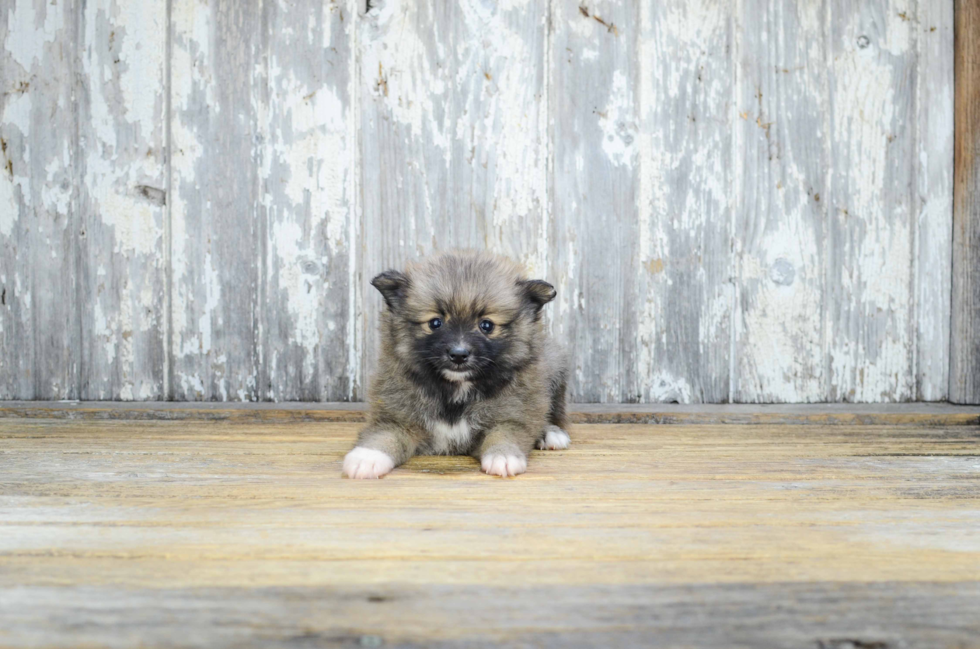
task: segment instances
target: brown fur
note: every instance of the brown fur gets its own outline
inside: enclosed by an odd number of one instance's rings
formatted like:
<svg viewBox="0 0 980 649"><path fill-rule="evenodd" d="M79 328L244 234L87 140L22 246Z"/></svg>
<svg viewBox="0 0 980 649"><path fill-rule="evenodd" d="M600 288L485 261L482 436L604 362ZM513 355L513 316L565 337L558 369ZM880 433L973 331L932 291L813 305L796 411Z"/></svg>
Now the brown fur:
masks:
<svg viewBox="0 0 980 649"><path fill-rule="evenodd" d="M527 455L550 425L565 429L565 388L567 371L564 356L544 332L540 319L541 308L555 296L554 287L542 281L527 281L521 268L509 259L483 252L463 251L424 259L408 266L404 273L389 270L371 281L382 293L387 304L381 318L381 352L377 371L371 383L369 424L359 434L358 446L385 452L399 465L416 454L471 454L480 459L492 452ZM466 335L490 357L464 390L465 383L445 379L439 364L450 362L444 357L442 341ZM447 441L432 432L441 425L448 427L469 427L469 435ZM496 325L488 335L477 327L486 318ZM435 332L429 323L437 317L445 322Z"/></svg>

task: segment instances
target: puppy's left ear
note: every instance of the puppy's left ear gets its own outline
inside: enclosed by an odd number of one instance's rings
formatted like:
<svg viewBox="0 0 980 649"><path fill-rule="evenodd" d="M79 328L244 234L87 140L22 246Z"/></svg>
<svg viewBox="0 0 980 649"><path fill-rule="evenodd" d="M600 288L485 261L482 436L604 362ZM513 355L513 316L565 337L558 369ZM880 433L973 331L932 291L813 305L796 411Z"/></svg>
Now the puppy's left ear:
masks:
<svg viewBox="0 0 980 649"><path fill-rule="evenodd" d="M534 308L536 314L539 312L543 306L554 299L557 293L554 287L549 283L542 280L523 280L519 282L526 298Z"/></svg>
<svg viewBox="0 0 980 649"><path fill-rule="evenodd" d="M398 307L404 298L409 284L409 278L399 271L389 270L378 275L371 280L371 284L381 293L386 303L390 309L394 309Z"/></svg>

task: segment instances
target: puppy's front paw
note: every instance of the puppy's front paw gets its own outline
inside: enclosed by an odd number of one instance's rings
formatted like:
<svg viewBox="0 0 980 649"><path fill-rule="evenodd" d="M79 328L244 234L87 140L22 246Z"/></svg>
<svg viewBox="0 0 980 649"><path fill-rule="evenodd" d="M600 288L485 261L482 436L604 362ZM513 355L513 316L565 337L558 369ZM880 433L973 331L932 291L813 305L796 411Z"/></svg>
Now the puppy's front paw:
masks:
<svg viewBox="0 0 980 649"><path fill-rule="evenodd" d="M557 426L550 425L545 428L545 436L537 442L537 447L542 450L560 450L567 449L570 445L570 437L566 432Z"/></svg>
<svg viewBox="0 0 980 649"><path fill-rule="evenodd" d="M343 474L353 479L377 479L389 473L394 467L394 460L384 452L363 447L356 447L345 456L343 464Z"/></svg>
<svg viewBox="0 0 980 649"><path fill-rule="evenodd" d="M510 452L498 451L491 451L481 457L481 466L483 471L490 475L495 475L503 477L514 476L525 472L527 467L527 461L525 456L517 451Z"/></svg>

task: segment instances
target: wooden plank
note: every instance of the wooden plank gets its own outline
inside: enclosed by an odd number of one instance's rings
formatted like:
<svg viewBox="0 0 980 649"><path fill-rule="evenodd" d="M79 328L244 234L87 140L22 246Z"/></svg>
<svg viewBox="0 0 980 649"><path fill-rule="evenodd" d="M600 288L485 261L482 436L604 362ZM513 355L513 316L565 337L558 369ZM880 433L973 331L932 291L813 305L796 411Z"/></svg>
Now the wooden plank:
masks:
<svg viewBox="0 0 980 649"><path fill-rule="evenodd" d="M443 563L533 561L550 545L547 562L528 571L528 585L556 578L550 563L576 564L594 582L602 563L639 566L638 575L612 568L602 583L782 582L790 562L795 581L971 581L980 578L977 541L973 536L978 496L970 484L979 440L977 428L851 427L581 426L571 452L532 454L529 473L516 480L495 480L479 472L476 461L467 457L418 457L372 487L339 477L340 460L354 438L356 424L247 425L210 422L36 422L0 421L6 454L0 560L23 574L25 558L39 559L29 583L44 582L44 558L103 561L116 553L140 561L187 563L220 560L245 569L253 562L268 562L252 575L169 570L150 580L162 587L204 587L250 579L255 586L280 584L296 586L299 573L274 563L289 558L319 570L330 561L410 563L394 571L417 583L472 583L479 571L460 565L457 573L416 573L412 561ZM84 583L106 583L129 569L120 564L107 574L91 574ZM503 585L514 572L477 578L476 584ZM714 576L701 562L733 565L722 575ZM700 546L691 544L710 527L718 534ZM253 534L262 525L279 530L270 539ZM472 507L480 503L488 519L471 516ZM526 542L509 536L523 528ZM379 528L392 530L390 535L370 534Z"/></svg>
<svg viewBox="0 0 980 649"><path fill-rule="evenodd" d="M395 585L237 589L231 588L138 590L125 592L109 587L60 588L40 586L0 592L1 613L9 646L31 646L40 633L50 647L100 644L112 641L112 646L129 646L115 620L125 620L147 646L167 646L174 642L173 620L181 621L181 647L419 647L527 646L538 647L791 647L829 649L876 647L975 649L980 628L975 613L980 584L888 583L854 584L837 583L772 585L594 586L532 587L449 586L436 589ZM71 629L68 621L83 622Z"/></svg>
<svg viewBox="0 0 980 649"><path fill-rule="evenodd" d="M816 3L795 3L778 0L760 0L740 4L739 23L758 27L741 30L737 46L738 76L735 156L736 215L735 260L736 321L732 365L732 400L739 402L827 401L830 395L824 364L828 353L838 353L827 339L822 315L827 307L825 290L828 196L825 173L831 166L828 126L825 119L828 111L824 8ZM844 338L834 344L846 345Z"/></svg>
<svg viewBox="0 0 980 649"><path fill-rule="evenodd" d="M627 405L623 404L577 404L569 407L570 420L576 424L622 423L641 424L696 424L777 425L818 425L822 426L841 425L946 426L963 425L972 426L980 424L980 411L968 406L958 408L942 404L913 403L909 404L890 404L883 406L864 404L769 404L762 406L746 404L685 406L672 404Z"/></svg>
<svg viewBox="0 0 980 649"><path fill-rule="evenodd" d="M355 81L352 43L358 2L276 3L263 3L261 23L254 25L264 31L259 70L255 74L261 147L260 177L262 202L259 237L263 256L258 300L261 323L262 382L259 397L279 401L308 400L336 401L351 397L351 377L358 369L349 365L348 347L353 345L351 321L355 318L350 292L356 253L354 242L356 118L352 97Z"/></svg>
<svg viewBox="0 0 980 649"><path fill-rule="evenodd" d="M122 4L100 0L80 6L80 58L79 129L84 152L78 156L79 175L78 277L82 350L79 394L85 399L159 400L168 397L163 375L166 364L165 254L166 154L166 69L167 5L164 0Z"/></svg>
<svg viewBox="0 0 980 649"><path fill-rule="evenodd" d="M264 89L253 82L257 67L261 70L262 30L260 5L230 1L172 0L171 27L173 39L171 69L171 171L172 201L170 205L172 260L172 364L170 397L181 400L253 400L262 395L260 370L265 359L261 343L259 290L264 237L258 160L262 160L258 105Z"/></svg>
<svg viewBox="0 0 980 649"><path fill-rule="evenodd" d="M824 304L826 399L834 401L902 401L914 398L915 319L912 309L912 263L917 211L912 205L912 192L917 191L912 164L917 151L915 137L916 31L912 4L906 0L878 0L859 4L835 1L830 4L827 37L830 158L822 200L829 200L826 248L826 292Z"/></svg>
<svg viewBox="0 0 980 649"><path fill-rule="evenodd" d="M943 403L910 403L906 404L725 404L721 405L645 404L569 404L569 418L574 424L623 423L644 424L849 425L942 426L980 425L980 408L973 406L954 406ZM368 404L360 402L281 403L165 402L144 402L137 404L122 402L61 402L53 404L24 401L0 401L0 418L123 420L188 420L192 421L285 422L319 421L364 422Z"/></svg>
<svg viewBox="0 0 980 649"><path fill-rule="evenodd" d="M949 398L956 403L980 403L980 285L980 125L980 47L975 36L980 28L980 7L976 1L956 0L955 5L955 155L953 208L952 303Z"/></svg>
<svg viewBox="0 0 980 649"><path fill-rule="evenodd" d="M75 21L78 4L71 2L51 4L45 0L19 0L5 3L0 15L0 242L0 397L35 399L78 398L78 374L84 371L79 354L81 345L76 297L76 237L79 226L77 187L81 181L73 164L78 148L74 98L77 63Z"/></svg>
<svg viewBox="0 0 980 649"><path fill-rule="evenodd" d="M177 628L188 646L351 646L471 646L492 644L530 646L653 646L978 647L976 601L980 594L980 544L975 533L980 496L974 486L980 428L859 426L577 426L569 451L532 453L528 474L508 481L486 477L471 457L416 458L381 481L361 482L339 478L340 461L356 435L357 424L38 421L0 420L4 471L0 478L0 640L6 646L47 646L168 644Z"/></svg>
<svg viewBox="0 0 980 649"><path fill-rule="evenodd" d="M948 395L950 363L951 274L952 262L953 130L954 81L953 68L953 0L916 3L917 21L914 26L917 46L916 91L916 156L912 163L917 184L913 204L916 214L916 248L914 255L915 282L913 300L915 312L916 358L916 399L927 401L945 400Z"/></svg>
<svg viewBox="0 0 980 649"><path fill-rule="evenodd" d="M633 363L638 314L634 308L635 280L640 275L638 216L639 117L635 86L639 72L637 49L640 33L639 4L601 1L556 0L552 5L551 74L549 93L553 124L552 225L549 234L551 264L558 294L553 307L554 330L573 352L569 388L572 400L591 402L617 402L637 400L636 388L625 380ZM631 383L646 384L638 375Z"/></svg>
<svg viewBox="0 0 980 649"><path fill-rule="evenodd" d="M683 4L641 3L637 62L639 130L635 135L639 147L638 248L626 249L639 258L621 264L630 293L622 308L637 312L624 323L623 371L626 378L619 398L628 401L697 403L729 401L732 288L731 280L732 200L732 98L735 76L732 58L734 4L707 0ZM612 218L630 219L629 210L622 214L602 208ZM617 25L626 39L633 30ZM583 45L582 57L591 51Z"/></svg>
<svg viewBox="0 0 980 649"><path fill-rule="evenodd" d="M376 4L360 21L359 38L361 169L363 220L357 245L362 257L358 267L363 325L363 344L352 361L352 369L360 363L362 370L353 383L351 398L365 398L366 382L375 364L380 297L369 282L376 274L424 254L456 247L487 248L521 260L536 277L550 278L547 240L547 109L545 80L546 0L519 0L503 3L466 4L393 0Z"/></svg>

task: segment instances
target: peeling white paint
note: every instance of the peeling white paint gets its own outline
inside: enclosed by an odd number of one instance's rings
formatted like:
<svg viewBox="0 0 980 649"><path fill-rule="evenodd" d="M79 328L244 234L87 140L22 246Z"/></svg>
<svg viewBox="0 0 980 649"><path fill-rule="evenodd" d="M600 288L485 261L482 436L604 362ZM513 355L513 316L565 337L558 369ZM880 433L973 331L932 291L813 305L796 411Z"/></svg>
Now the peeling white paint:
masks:
<svg viewBox="0 0 980 649"><path fill-rule="evenodd" d="M45 209L53 213L68 214L72 190L66 171L70 166L68 143L63 144L60 158L52 157L50 161L45 168L45 182L41 189L41 203Z"/></svg>
<svg viewBox="0 0 980 649"><path fill-rule="evenodd" d="M164 136L166 9L158 5L94 0L79 8L85 46L81 51L78 72L84 79L86 91L79 96L81 149L75 157L82 173L82 188L73 187L67 176L59 181L52 176L49 185L59 187L63 194L53 197L65 204L78 195L80 223L88 242L87 250L99 260L95 275L80 279L83 291L91 292L99 308L82 314L83 329L97 331L105 344L91 347L86 362L94 374L87 380L83 398L114 398L127 400L165 397L166 388L160 380L157 356L163 349L163 292L165 284L164 251L164 209L158 195L165 201ZM64 164L51 165L48 176L70 166L67 146Z"/></svg>
<svg viewBox="0 0 980 649"><path fill-rule="evenodd" d="M8 18L8 32L2 48L25 70L30 70L47 47L56 41L60 31L64 26L64 10L57 5L33 0L16 0L7 8ZM38 5L41 10L38 16Z"/></svg>
<svg viewBox="0 0 980 649"><path fill-rule="evenodd" d="M648 390L644 397L654 402L668 402L691 403L696 401L692 387L684 377L678 377L662 371L653 370L647 378Z"/></svg>
<svg viewBox="0 0 980 649"><path fill-rule="evenodd" d="M644 400L695 402L728 398L726 358L731 355L718 351L729 346L732 305L728 241L716 233L728 233L732 210L733 178L729 168L732 80L725 45L734 7L721 11L714 2L695 2L683 4L641 4L637 106L639 113L636 147L638 189L636 203L638 230L636 294L638 325L629 345L637 369L627 387L629 394ZM705 375L703 368L714 363L717 368L714 375ZM692 349L678 347L679 337Z"/></svg>
<svg viewBox="0 0 980 649"><path fill-rule="evenodd" d="M172 115L170 122L173 150L171 158L172 192L170 203L172 298L172 346L169 351L175 360L175 392L199 399L208 397L202 376L195 371L183 369L201 366L193 360L211 358L211 318L221 293L220 280L211 264L210 241L204 242L203 269L191 255L210 233L187 229L194 212L201 208L197 205L189 205L184 196L184 191L197 189L198 169L203 169L205 147L198 132L194 103L202 99L212 112L217 108L211 82L207 84L214 16L207 4L194 0L173 2L171 17L173 34L171 86ZM196 302L199 296L205 300L200 306ZM181 359L190 359L190 363L182 363Z"/></svg>
<svg viewBox="0 0 980 649"><path fill-rule="evenodd" d="M200 376L196 374L190 375L182 372L178 372L176 378L179 383L182 394L192 395L198 399L203 399L205 396L205 391L203 381Z"/></svg>
<svg viewBox="0 0 980 649"><path fill-rule="evenodd" d="M115 358L116 350L115 342L113 339L113 328L109 326L108 318L103 309L101 300L97 300L94 305L94 314L92 332L96 339L101 341L105 351L105 355L107 362L111 364Z"/></svg>
<svg viewBox="0 0 980 649"><path fill-rule="evenodd" d="M215 268L211 252L209 248L205 254L203 267L204 273L205 303L198 321L197 332L197 338L191 338L188 342L191 346L183 349L184 355L209 354L212 350L212 328L214 323L220 324L219 318L215 316L215 311L219 304L222 291L221 282L221 276L219 270Z"/></svg>
<svg viewBox="0 0 980 649"><path fill-rule="evenodd" d="M613 164L632 166L637 150L637 127L634 116L633 94L627 79L620 70L616 70L613 75L608 102L599 117L599 124L603 134L602 149Z"/></svg>
<svg viewBox="0 0 980 649"><path fill-rule="evenodd" d="M837 59L832 75L833 110L832 131L836 154L848 165L846 183L840 191L838 222L850 235L839 243L844 263L840 273L842 284L835 295L841 317L826 324L828 331L844 336L845 345L831 350L829 383L842 399L857 401L903 400L910 398L914 381L911 368L910 309L911 265L910 204L891 190L894 174L891 142L905 130L905 115L896 112L901 103L895 92L902 88L903 59L881 54L874 45L863 49L853 45ZM901 20L889 23L890 35L898 33L897 40L903 41ZM848 34L858 31L853 24L848 27ZM913 54L901 49L902 58Z"/></svg>
<svg viewBox="0 0 980 649"><path fill-rule="evenodd" d="M406 0L378 1L365 17L354 0L318 5L319 16L284 0L244 10L256 27L238 78L219 77L214 64L227 66L226 37L243 27L200 0L174 0L170 27L162 5L94 0L79 8L81 23L61 4L16 0L3 9L9 25L0 53L2 77L19 90L0 96L0 124L13 169L0 169L0 236L6 245L44 247L26 259L75 268L71 254L86 254L93 307L84 316L94 397L144 399L158 395L148 359L161 348L164 215L171 217L174 381L177 393L197 398L285 398L338 389L363 398L364 358L372 354L379 298L366 285L371 273L426 252L461 244L487 247L520 259L532 274L554 281L560 294L546 315L550 329L573 347L575 389L594 398L699 401L727 371L732 399L789 401L944 398L948 368L952 118L951 4L893 0L872 5L689 2L631 5L464 0L454 13ZM227 207L209 182L219 165L239 165L248 176L250 160L225 160L233 122L255 157L256 211L241 215L242 239L229 238ZM81 77L79 152L37 131L43 110L69 111L69 95L49 63L74 41L71 24L81 25L83 45L73 69ZM50 309L29 271L5 267L19 311L0 317L5 337ZM164 208L137 188L162 189L164 48L172 28L172 190ZM256 276L236 277L227 264L259 255ZM78 237L76 223L86 227L87 244L66 250L64 232ZM247 89L252 105L226 102L228 89ZM228 260L228 240L251 242Z"/></svg>
<svg viewBox="0 0 980 649"><path fill-rule="evenodd" d="M158 128L158 104L160 96L160 80L164 78L165 57L159 55L165 51L167 26L165 12L148 12L140 2L122 2L112 4L114 10L113 23L126 26L114 36L119 43L119 83L122 94L125 119L145 130L145 137Z"/></svg>
<svg viewBox="0 0 980 649"><path fill-rule="evenodd" d="M322 220L326 220L329 245L335 249L343 246L343 236L347 210L347 190L345 179L348 172L347 153L346 111L339 97L330 88L310 88L288 74L282 74L277 60L273 59L270 75L279 89L273 96L273 115L283 115L280 119L288 127L292 137L285 143L280 135L273 140L272 155L288 172L285 193L296 208L301 208L309 197L312 220L311 227L316 228Z"/></svg>
<svg viewBox="0 0 980 649"><path fill-rule="evenodd" d="M172 236L172 270L175 289L181 291L190 271L187 247L187 235L186 224L189 216L186 204L178 197L183 182L193 185L196 174L196 168L203 158L204 152L203 146L194 132L186 126L182 118L176 117L172 120L173 140L180 147L175 151L171 162L174 194L170 203ZM174 326L175 331L180 331L187 327L183 309L174 309ZM181 295L174 303L185 303L189 296ZM179 105L175 100L174 105Z"/></svg>
<svg viewBox="0 0 980 649"><path fill-rule="evenodd" d="M918 155L916 201L912 208L920 208L915 224L915 291L912 302L915 313L916 349L915 375L918 391L914 398L926 400L942 400L949 397L952 282L952 207L953 185L952 167L954 120L953 104L954 94L953 62L949 55L954 19L952 2L919 3L917 19L920 26L929 25L929 32L924 31L915 39L917 48L916 123Z"/></svg>
<svg viewBox="0 0 980 649"><path fill-rule="evenodd" d="M20 214L19 204L30 205L32 198L29 188L29 176L25 173L31 162L30 148L25 146L18 164L13 164L13 154L12 145L7 145L11 148L0 157L0 219L0 235L8 236L13 232ZM30 125L31 97L26 93L7 94L0 118L0 133L11 139L15 133L20 139L31 132Z"/></svg>
<svg viewBox="0 0 980 649"><path fill-rule="evenodd" d="M316 357L315 352L320 339L319 326L319 316L323 288L318 278L310 276L302 271L303 261L309 259L309 253L299 247L298 243L304 239L297 223L273 223L271 235L276 252L278 279L278 288L286 295L286 305L293 325L292 334L292 342L301 345L306 351L304 358L304 373L309 376L313 373Z"/></svg>
<svg viewBox="0 0 980 649"><path fill-rule="evenodd" d="M5 174L0 173L0 235L5 236L10 236L14 229L18 216L18 200L15 194L16 188L14 179Z"/></svg>
<svg viewBox="0 0 980 649"><path fill-rule="evenodd" d="M435 66L429 60L427 44L433 38L430 31L424 37L416 32L418 7L412 0L387 0L373 6L368 15L372 20L372 28L381 34L394 33L396 38L381 39L376 36L371 40L384 47L362 47L360 66L363 74L377 76L372 100L383 102L392 119L408 127L412 138L417 139L425 138L426 143L442 150L447 166L450 161L450 134L442 129L438 119L445 109L446 98L452 83L448 76L448 69Z"/></svg>
<svg viewBox="0 0 980 649"><path fill-rule="evenodd" d="M348 173L346 185L351 206L348 233L348 260L347 277L348 285L347 300L348 316L346 327L347 358L345 373L348 381L346 397L352 400L362 394L361 390L364 383L363 359L364 337L362 332L363 314L363 300L359 270L359 255L355 252L361 249L360 235L362 224L362 203L360 199L360 175L357 171L362 163L359 146L353 146L351 155L352 173ZM359 87L360 83L358 62L360 49L357 30L348 25L346 32L353 52L359 55L348 56L347 69L349 77L347 89L351 104L347 126L348 140L353 143L358 141L357 137L361 112ZM348 0L347 6L351 15L358 10L357 0Z"/></svg>
<svg viewBox="0 0 980 649"><path fill-rule="evenodd" d="M114 228L115 252L123 254L131 252L151 258L161 253L163 233L160 210L143 199L133 196L135 192L124 194L119 193L122 188L116 186L102 189L105 193L100 196L99 206L103 222ZM100 183L91 178L92 188L98 188Z"/></svg>
<svg viewBox="0 0 980 649"><path fill-rule="evenodd" d="M456 115L456 131L465 151L471 151L481 159L472 159L469 165L485 164L493 154L493 202L488 207L493 235L486 242L489 249L523 260L532 274L544 273L543 246L533 245L546 237L542 206L546 200L545 158L541 153L543 122L539 113L529 109L538 102L535 83L528 83L527 71L534 69L540 54L540 42L530 42L511 26L515 16L499 7L494 13L488 10L490 6L471 1L466 3L463 14L468 34L484 35L477 48L475 39L464 65L459 66L456 85L470 88L466 94L468 101L462 115Z"/></svg>
<svg viewBox="0 0 980 649"><path fill-rule="evenodd" d="M27 93L13 93L6 96L2 116L2 121L5 131L8 129L16 129L18 134L22 137L30 132L30 120L32 104L31 99L31 95ZM24 163L29 163L30 159L29 154L29 148L24 153Z"/></svg>

